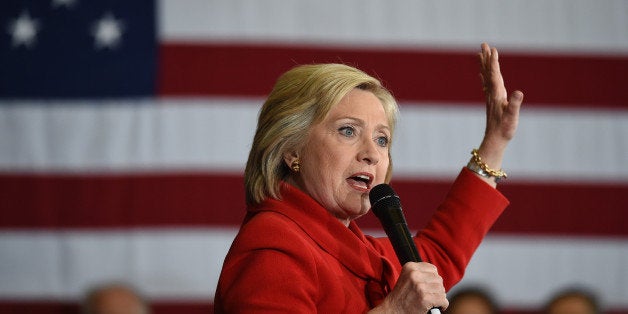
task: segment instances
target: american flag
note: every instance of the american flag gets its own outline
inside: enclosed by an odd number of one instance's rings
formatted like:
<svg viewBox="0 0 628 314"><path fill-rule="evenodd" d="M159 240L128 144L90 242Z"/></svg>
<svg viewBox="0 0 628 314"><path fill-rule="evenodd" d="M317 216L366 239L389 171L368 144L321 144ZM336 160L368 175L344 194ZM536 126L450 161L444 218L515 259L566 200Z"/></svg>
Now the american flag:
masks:
<svg viewBox="0 0 628 314"><path fill-rule="evenodd" d="M545 1L451 0L345 1L163 0L153 1L7 0L0 2L0 312L70 313L88 287L104 281L123 280L133 283L150 298L156 313L209 313L223 258L245 212L242 174L260 106L279 74L300 63L338 62L353 65L381 79L401 103L401 117L393 148L394 172L393 183L401 198L412 229L422 228L483 135L484 109L476 57L481 41L499 47L501 65L509 90L520 89L526 94L518 134L507 150L504 167L510 178L498 187L512 202L475 254L459 287L479 284L492 291L501 307L513 313L535 313L555 290L576 285L592 288L610 312L628 314L628 1L549 0ZM383 234L371 213L357 222L367 233Z"/></svg>

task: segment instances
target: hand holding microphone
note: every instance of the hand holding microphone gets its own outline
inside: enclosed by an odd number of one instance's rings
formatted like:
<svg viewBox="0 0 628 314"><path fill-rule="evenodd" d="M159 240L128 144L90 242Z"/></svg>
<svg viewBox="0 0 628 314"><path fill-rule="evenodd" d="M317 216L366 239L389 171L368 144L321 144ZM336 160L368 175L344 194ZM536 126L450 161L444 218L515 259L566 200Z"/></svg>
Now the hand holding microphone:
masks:
<svg viewBox="0 0 628 314"><path fill-rule="evenodd" d="M435 266L427 263L423 263L408 228L401 206L400 199L388 184L379 184L372 189L369 196L373 211L381 223L392 244L396 254L403 268L396 285L389 296L393 307L404 309L423 307L432 314L440 314L439 308L429 306L425 304L438 305L445 309L448 304L442 279L439 275Z"/></svg>

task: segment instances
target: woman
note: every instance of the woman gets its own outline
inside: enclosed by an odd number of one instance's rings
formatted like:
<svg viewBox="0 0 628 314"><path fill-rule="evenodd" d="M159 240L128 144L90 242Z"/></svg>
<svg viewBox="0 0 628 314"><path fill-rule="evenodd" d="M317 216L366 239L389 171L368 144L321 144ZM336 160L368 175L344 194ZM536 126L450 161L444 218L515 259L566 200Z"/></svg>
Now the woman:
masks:
<svg viewBox="0 0 628 314"><path fill-rule="evenodd" d="M247 215L224 263L215 298L215 313L276 312L297 313L365 313L424 313L433 307L447 308L445 292L461 279L468 261L488 230L507 205L507 201L495 188L497 180L506 175L499 170L506 146L514 135L523 94L516 91L508 101L499 68L497 51L483 43L480 55L482 80L487 98L487 124L484 140L467 167L463 169L447 197L427 226L414 237L419 251L426 262L399 265L390 241L364 235L353 221L370 210L369 191L375 185L390 181L392 170L390 151L398 108L391 94L375 79L356 69L339 64L307 65L294 68L280 77L260 112L257 129L245 171ZM449 232L456 225L456 234Z"/></svg>

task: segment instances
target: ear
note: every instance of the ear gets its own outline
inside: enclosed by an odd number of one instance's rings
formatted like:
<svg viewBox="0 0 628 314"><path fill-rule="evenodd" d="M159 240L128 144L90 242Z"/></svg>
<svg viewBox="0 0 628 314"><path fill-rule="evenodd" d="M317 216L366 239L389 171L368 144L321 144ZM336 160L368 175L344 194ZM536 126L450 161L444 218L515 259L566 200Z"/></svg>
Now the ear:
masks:
<svg viewBox="0 0 628 314"><path fill-rule="evenodd" d="M289 168L292 166L293 162L299 158L299 154L295 151L291 151L283 154L283 158L284 162L287 166Z"/></svg>

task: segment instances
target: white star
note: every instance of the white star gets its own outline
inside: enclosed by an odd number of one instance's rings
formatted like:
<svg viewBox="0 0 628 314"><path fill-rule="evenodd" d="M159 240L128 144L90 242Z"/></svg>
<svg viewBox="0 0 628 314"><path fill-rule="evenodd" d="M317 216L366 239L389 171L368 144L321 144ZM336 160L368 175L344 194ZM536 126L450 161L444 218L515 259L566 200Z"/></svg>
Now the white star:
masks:
<svg viewBox="0 0 628 314"><path fill-rule="evenodd" d="M39 22L36 20L31 18L28 11L24 10L18 18L9 23L8 30L12 37L12 46L15 47L22 45L28 48L32 47L35 43L37 34L39 27Z"/></svg>
<svg viewBox="0 0 628 314"><path fill-rule="evenodd" d="M109 12L102 16L102 18L92 25L92 34L95 38L95 42L94 44L96 49L100 49L105 48L113 49L118 47L120 43L124 26L120 20L116 20L112 14Z"/></svg>
<svg viewBox="0 0 628 314"><path fill-rule="evenodd" d="M76 0L52 0L52 6L53 8L57 8L62 6L66 8L70 8L74 6L76 4Z"/></svg>

